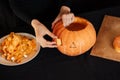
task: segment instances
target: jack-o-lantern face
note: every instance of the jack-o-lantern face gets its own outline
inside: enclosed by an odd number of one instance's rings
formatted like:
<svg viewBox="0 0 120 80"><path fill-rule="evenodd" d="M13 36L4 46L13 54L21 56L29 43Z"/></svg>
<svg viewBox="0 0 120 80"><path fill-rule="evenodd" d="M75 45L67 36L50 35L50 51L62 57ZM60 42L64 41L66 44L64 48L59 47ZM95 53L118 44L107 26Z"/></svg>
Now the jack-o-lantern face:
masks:
<svg viewBox="0 0 120 80"><path fill-rule="evenodd" d="M62 20L57 22L54 27L53 29L53 33L59 38L56 40L57 44L58 47L57 47L60 52L66 55L71 56L76 56L84 53L90 49L95 43L96 39L96 33L94 28L92 24L87 20L83 18L77 17L76 16L74 22L69 25L70 26L64 27L62 21Z"/></svg>

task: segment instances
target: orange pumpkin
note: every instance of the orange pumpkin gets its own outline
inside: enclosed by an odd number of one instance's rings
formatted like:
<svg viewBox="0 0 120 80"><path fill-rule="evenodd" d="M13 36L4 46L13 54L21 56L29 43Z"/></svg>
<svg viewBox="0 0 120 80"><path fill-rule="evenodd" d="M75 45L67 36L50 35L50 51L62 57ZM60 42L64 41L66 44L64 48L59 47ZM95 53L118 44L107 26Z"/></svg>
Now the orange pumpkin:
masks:
<svg viewBox="0 0 120 80"><path fill-rule="evenodd" d="M93 25L86 19L79 17L76 16L73 23L72 22L69 26L65 27L63 25L62 20L58 21L55 25L53 29L53 33L59 38L55 41L57 41L58 50L62 53L69 56L76 56L84 53L90 49L95 43L96 39L96 32Z"/></svg>

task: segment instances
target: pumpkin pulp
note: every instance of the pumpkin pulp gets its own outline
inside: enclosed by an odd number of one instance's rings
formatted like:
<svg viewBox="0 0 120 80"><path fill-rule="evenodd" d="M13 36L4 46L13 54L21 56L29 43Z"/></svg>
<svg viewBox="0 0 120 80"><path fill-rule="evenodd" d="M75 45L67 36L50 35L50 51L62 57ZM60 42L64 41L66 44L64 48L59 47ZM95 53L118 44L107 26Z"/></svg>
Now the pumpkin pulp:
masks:
<svg viewBox="0 0 120 80"><path fill-rule="evenodd" d="M77 23L72 23L68 26L65 28L68 29L70 31L78 31L84 29L87 25L87 23L83 22L85 23L79 23L75 22Z"/></svg>

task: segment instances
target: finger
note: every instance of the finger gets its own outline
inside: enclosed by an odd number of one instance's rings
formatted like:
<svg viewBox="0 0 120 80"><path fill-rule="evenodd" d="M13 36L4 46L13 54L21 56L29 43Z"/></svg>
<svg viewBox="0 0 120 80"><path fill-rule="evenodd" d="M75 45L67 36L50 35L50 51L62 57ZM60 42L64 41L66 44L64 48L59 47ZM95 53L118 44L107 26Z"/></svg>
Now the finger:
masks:
<svg viewBox="0 0 120 80"><path fill-rule="evenodd" d="M53 42L47 41L46 44L51 45L56 45L56 42L52 41Z"/></svg>
<svg viewBox="0 0 120 80"><path fill-rule="evenodd" d="M51 48L57 48L57 45L49 45L46 47Z"/></svg>
<svg viewBox="0 0 120 80"><path fill-rule="evenodd" d="M66 26L69 26L73 21L72 14L69 14L65 17L67 17L66 20L67 18L66 22Z"/></svg>
<svg viewBox="0 0 120 80"><path fill-rule="evenodd" d="M67 15L65 13L62 17L63 25L66 26L67 20Z"/></svg>
<svg viewBox="0 0 120 80"><path fill-rule="evenodd" d="M57 45L45 44L40 46L44 47L42 48L57 48Z"/></svg>
<svg viewBox="0 0 120 80"><path fill-rule="evenodd" d="M74 19L74 14L72 13L70 13L67 15L66 16L68 20L67 19L68 23L73 21Z"/></svg>
<svg viewBox="0 0 120 80"><path fill-rule="evenodd" d="M75 17L73 13L70 13L70 21L73 22L74 21L74 17Z"/></svg>
<svg viewBox="0 0 120 80"><path fill-rule="evenodd" d="M41 42L40 43L41 47L46 48L56 48L57 47L56 42L54 42L46 41L45 39Z"/></svg>
<svg viewBox="0 0 120 80"><path fill-rule="evenodd" d="M66 26L68 26L70 24L71 20L71 18L69 14L67 15L66 16Z"/></svg>
<svg viewBox="0 0 120 80"><path fill-rule="evenodd" d="M70 16L67 14L63 16L63 24L65 27L69 25L70 23Z"/></svg>
<svg viewBox="0 0 120 80"><path fill-rule="evenodd" d="M70 25L74 20L74 14L72 13L68 14L66 14L62 16L63 24L65 27Z"/></svg>
<svg viewBox="0 0 120 80"><path fill-rule="evenodd" d="M47 47L52 48L56 48L57 46L56 42L53 42L47 41L46 44Z"/></svg>

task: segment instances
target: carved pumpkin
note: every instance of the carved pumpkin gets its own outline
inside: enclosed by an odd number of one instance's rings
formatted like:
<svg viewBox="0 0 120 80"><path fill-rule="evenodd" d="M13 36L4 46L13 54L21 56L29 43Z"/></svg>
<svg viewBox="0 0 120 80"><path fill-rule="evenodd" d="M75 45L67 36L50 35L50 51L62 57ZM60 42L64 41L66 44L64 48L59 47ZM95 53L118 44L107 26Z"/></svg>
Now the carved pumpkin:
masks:
<svg viewBox="0 0 120 80"><path fill-rule="evenodd" d="M60 52L66 55L71 56L76 56L84 53L90 49L95 43L96 39L96 33L93 25L87 20L83 18L79 17L75 17L75 18L74 22L69 25L70 26L64 27L62 21L63 20L58 21L55 25L53 29L53 33L59 38L56 40L57 44L58 47L57 47Z"/></svg>

